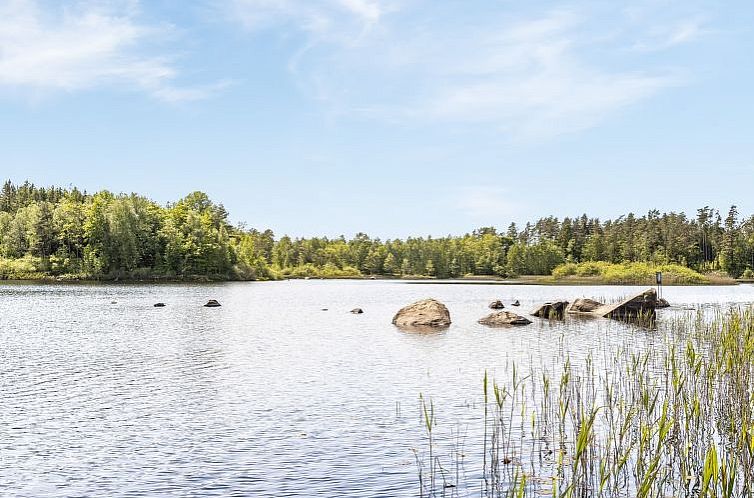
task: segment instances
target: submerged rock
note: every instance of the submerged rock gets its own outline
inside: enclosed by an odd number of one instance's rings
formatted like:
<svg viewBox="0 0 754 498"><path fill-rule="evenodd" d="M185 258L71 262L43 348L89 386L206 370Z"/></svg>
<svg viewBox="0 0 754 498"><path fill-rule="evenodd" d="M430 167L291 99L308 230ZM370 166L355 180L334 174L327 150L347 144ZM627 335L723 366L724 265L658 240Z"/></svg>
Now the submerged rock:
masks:
<svg viewBox="0 0 754 498"><path fill-rule="evenodd" d="M499 311L491 314L479 320L478 323L489 326L521 325L526 325L532 323L529 319L515 313L507 311Z"/></svg>
<svg viewBox="0 0 754 498"><path fill-rule="evenodd" d="M515 300L511 305L516 307L520 306L520 304L519 300Z"/></svg>
<svg viewBox="0 0 754 498"><path fill-rule="evenodd" d="M499 300L495 300L497 301L494 301L489 304L489 308L494 309L501 309L505 308L505 305Z"/></svg>
<svg viewBox="0 0 754 498"><path fill-rule="evenodd" d="M206 307L220 307L221 305L217 300L213 299L211 299L203 306Z"/></svg>
<svg viewBox="0 0 754 498"><path fill-rule="evenodd" d="M450 315L446 306L440 302L434 299L426 299L414 303L403 308L397 312L392 321L393 324L401 328L414 329L438 329L448 327L451 323Z"/></svg>
<svg viewBox="0 0 754 498"><path fill-rule="evenodd" d="M355 308L350 311L350 313L355 314L362 314L364 313L363 309L359 308Z"/></svg>
<svg viewBox="0 0 754 498"><path fill-rule="evenodd" d="M540 318L553 319L563 319L567 307L569 303L566 301L556 301L554 302L548 302L543 304L534 310L531 314Z"/></svg>
<svg viewBox="0 0 754 498"><path fill-rule="evenodd" d="M159 302L152 305L155 307L165 307L166 305L165 303Z"/></svg>

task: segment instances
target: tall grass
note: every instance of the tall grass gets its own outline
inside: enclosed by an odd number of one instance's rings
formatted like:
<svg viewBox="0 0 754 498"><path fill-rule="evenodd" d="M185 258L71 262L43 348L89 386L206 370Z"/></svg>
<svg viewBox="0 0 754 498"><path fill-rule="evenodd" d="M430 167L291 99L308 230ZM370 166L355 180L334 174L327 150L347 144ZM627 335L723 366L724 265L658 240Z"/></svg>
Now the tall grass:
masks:
<svg viewBox="0 0 754 498"><path fill-rule="evenodd" d="M467 469L456 476L481 475L480 482L454 482L451 486L468 490L481 489L480 496L495 497L660 497L667 496L725 498L754 496L754 313L749 309L735 309L705 317L701 311L667 320L653 347L643 351L635 351L629 338L615 349L603 343L598 366L591 353L574 365L567 349L563 349L560 369L554 376L547 365L530 365L524 376L519 365L513 365L507 378L492 379L485 373L478 398L484 427L474 431L485 439L475 447L484 451L479 475ZM422 400L426 430L429 434L431 468L443 467L436 447L438 429L433 419L439 408ZM447 483L423 480L422 493L426 496L441 496L447 493Z"/></svg>

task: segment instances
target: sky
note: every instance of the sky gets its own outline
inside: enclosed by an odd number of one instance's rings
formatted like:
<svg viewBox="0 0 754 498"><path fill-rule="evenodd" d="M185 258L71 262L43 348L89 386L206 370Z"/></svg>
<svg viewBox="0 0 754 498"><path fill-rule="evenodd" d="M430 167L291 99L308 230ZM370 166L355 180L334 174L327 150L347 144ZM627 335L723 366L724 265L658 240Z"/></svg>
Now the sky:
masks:
<svg viewBox="0 0 754 498"><path fill-rule="evenodd" d="M664 0L543 2L475 0L0 0L0 179L147 195L159 203L174 201L197 189L226 206L233 222L295 236L368 234L384 238L465 233L482 226L505 227L550 215L613 218L629 212L643 214L653 208L692 214L706 204L726 211L734 203L744 215L754 213L754 31L754 4L747 1Z"/></svg>

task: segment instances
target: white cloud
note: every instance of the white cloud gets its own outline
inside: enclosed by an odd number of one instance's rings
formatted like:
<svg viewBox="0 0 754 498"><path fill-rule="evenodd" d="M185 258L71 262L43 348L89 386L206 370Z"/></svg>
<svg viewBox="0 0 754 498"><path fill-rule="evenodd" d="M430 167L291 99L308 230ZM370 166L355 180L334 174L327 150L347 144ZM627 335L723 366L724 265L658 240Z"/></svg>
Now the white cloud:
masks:
<svg viewBox="0 0 754 498"><path fill-rule="evenodd" d="M277 24L288 22L309 37L289 65L299 82L311 95L325 103L329 112L382 119L395 124L462 123L495 128L512 140L536 140L591 128L624 109L683 81L676 70L635 67L621 69L615 60L593 58L593 50L618 53L633 43L628 35L618 40L594 36L589 12L561 10L537 15L514 16L505 11L473 17L468 9L458 11L460 19L455 19L445 11L438 15L434 3L412 2L413 12L404 3L384 3L348 0L307 2L290 0L275 3L275 8L265 8L265 0L236 0L236 7L255 16L272 16ZM679 25L670 42L679 44L697 35L693 25Z"/></svg>
<svg viewBox="0 0 754 498"><path fill-rule="evenodd" d="M36 94L54 91L74 91L108 85L122 86L143 91L157 98L173 102L203 98L215 90L215 86L189 88L177 85L178 70L169 58L142 54L144 45L158 39L171 30L170 26L147 26L136 21L137 2L81 2L66 8L44 8L35 0L0 0L0 86L27 90L31 90Z"/></svg>

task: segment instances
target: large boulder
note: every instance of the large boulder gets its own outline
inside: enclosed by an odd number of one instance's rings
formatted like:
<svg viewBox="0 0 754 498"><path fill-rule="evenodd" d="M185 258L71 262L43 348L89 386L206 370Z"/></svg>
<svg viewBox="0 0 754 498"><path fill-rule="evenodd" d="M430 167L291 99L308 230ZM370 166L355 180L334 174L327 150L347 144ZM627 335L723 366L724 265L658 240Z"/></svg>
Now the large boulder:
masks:
<svg viewBox="0 0 754 498"><path fill-rule="evenodd" d="M570 313L589 313L593 312L602 306L604 304L591 299L585 298L578 298L569 306L567 312Z"/></svg>
<svg viewBox="0 0 754 498"><path fill-rule="evenodd" d="M556 301L544 303L537 308L530 314L537 317L549 319L563 319L568 302L566 301Z"/></svg>
<svg viewBox="0 0 754 498"><path fill-rule="evenodd" d="M450 315L446 306L440 302L434 299L426 299L414 303L399 310L393 318L392 323L399 327L407 329L439 329L448 327L451 323Z"/></svg>
<svg viewBox="0 0 754 498"><path fill-rule="evenodd" d="M650 288L643 292L627 298L616 304L604 305L593 312L605 317L625 321L635 322L641 324L650 324L654 322L655 316L655 310L657 303L657 293L655 289Z"/></svg>
<svg viewBox="0 0 754 498"><path fill-rule="evenodd" d="M656 308L663 307L664 303L660 302L654 289L647 289L647 290L627 298L618 303L604 304L598 302L590 299L577 299L568 308L568 313L576 314L586 316L602 317L635 323L644 326L653 326L656 316Z"/></svg>
<svg viewBox="0 0 754 498"><path fill-rule="evenodd" d="M525 325L532 323L529 319L512 312L506 311L499 311L491 314L479 320L478 323L489 326Z"/></svg>
<svg viewBox="0 0 754 498"><path fill-rule="evenodd" d="M490 309L501 309L505 308L505 306L503 302L499 300L497 300L490 303L489 306Z"/></svg>

